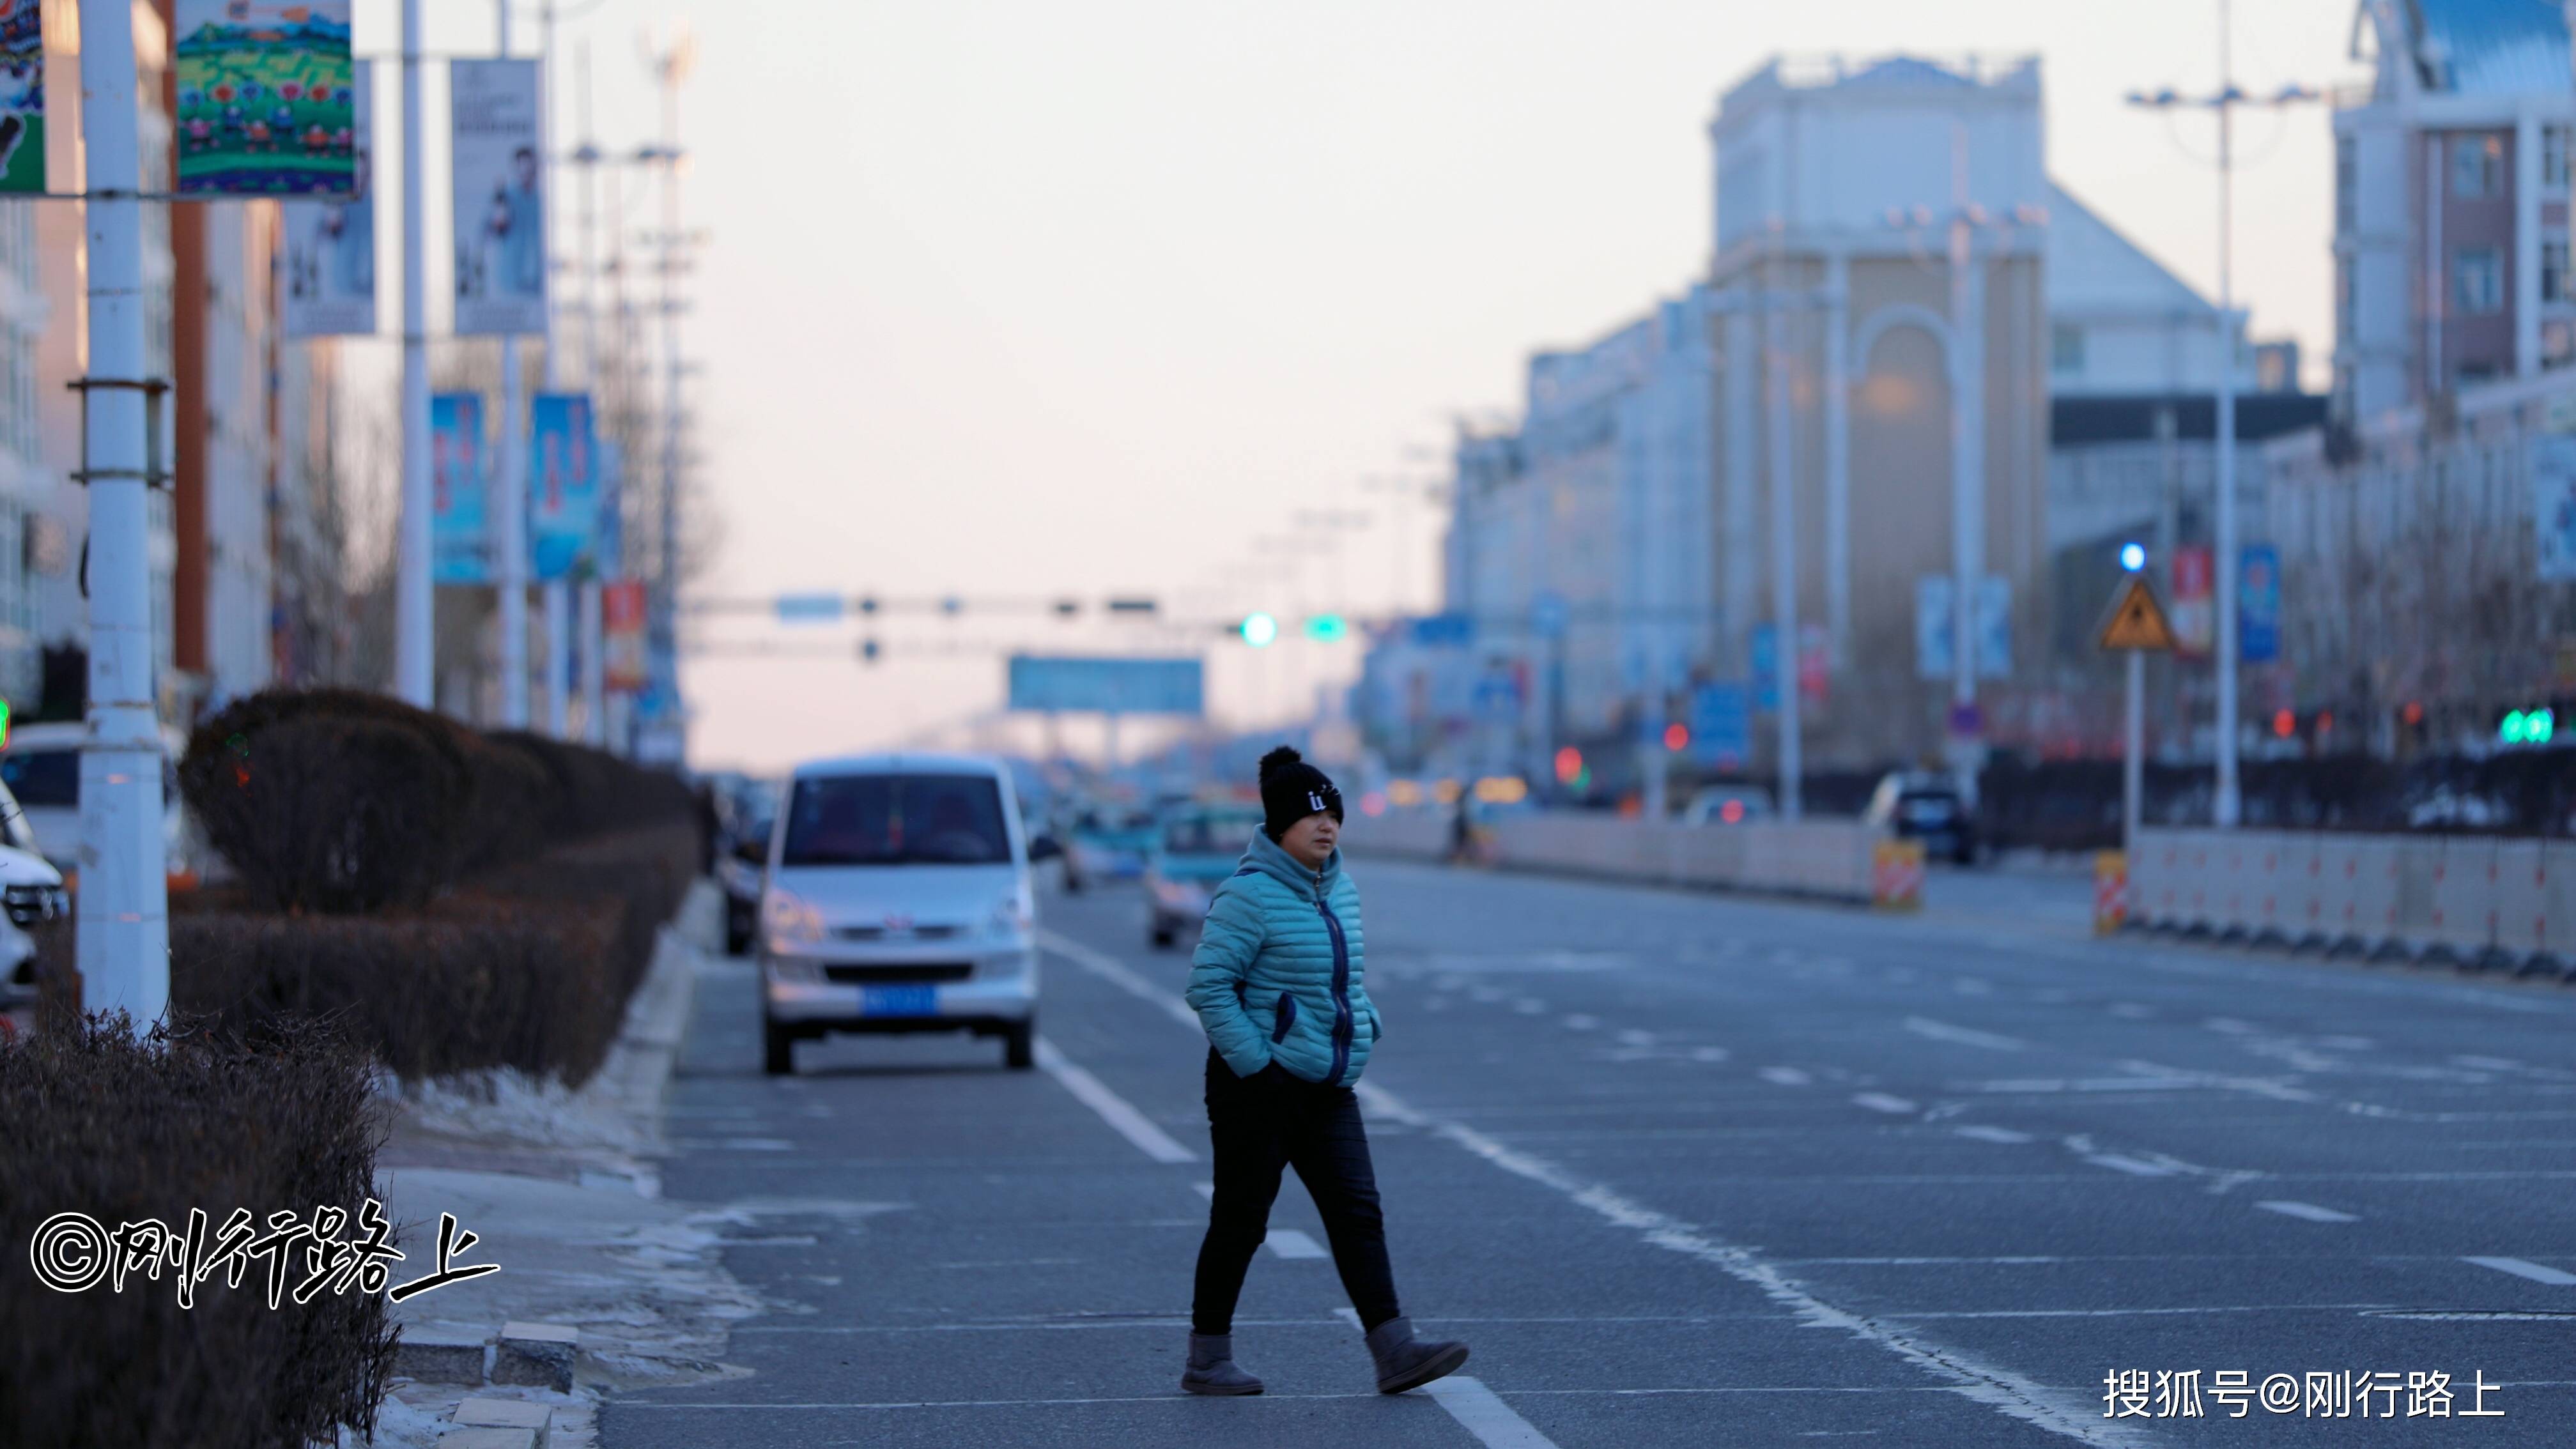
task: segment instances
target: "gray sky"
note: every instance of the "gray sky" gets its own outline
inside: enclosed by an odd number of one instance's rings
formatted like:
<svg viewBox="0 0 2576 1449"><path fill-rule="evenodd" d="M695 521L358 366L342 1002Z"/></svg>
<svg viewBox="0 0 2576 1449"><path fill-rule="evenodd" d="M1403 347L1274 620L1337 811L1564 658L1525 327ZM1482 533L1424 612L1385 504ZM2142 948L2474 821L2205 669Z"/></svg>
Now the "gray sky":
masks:
<svg viewBox="0 0 2576 1449"><path fill-rule="evenodd" d="M1437 523L1417 505L1399 537L1359 478L1431 468L1404 451L1442 443L1450 413L1512 406L1528 351L1597 337L1699 272L1709 244L1711 178L1705 127L1721 91L1772 53L2036 52L2044 57L2050 170L2078 196L2194 284L2214 289L2216 208L2210 123L2128 110L2125 90L2211 87L2217 75L2215 0L2152 6L2093 0L1852 0L1830 6L1714 4L1706 0L1406 0L1300 6L1044 0L764 0L756 5L605 3L562 33L593 37L602 139L631 145L655 122L634 39L642 23L684 14L699 34L702 64L683 101L690 223L712 229L686 345L703 364L701 445L725 515L724 591L873 587L891 593L1185 591L1201 614L1300 604L1296 590L1251 576L1253 537L1286 529L1299 509L1377 507L1382 523L1352 538L1340 566L1347 608L1385 609L1408 541L1414 599L1428 598ZM697 760L765 764L870 744L999 702L997 657L896 655L870 672L835 660L692 662ZM2236 278L2259 335L2296 334L2316 371L2329 337L2330 146L2319 106L2242 126ZM2260 0L2236 6L2238 82L2254 92L2347 78L2351 0ZM1358 661L1346 645L1217 653L1210 684L1221 715L1276 717ZM1120 638L1000 617L948 626L961 638L1108 648ZM430 44L488 42L489 10L441 0ZM1337 570L1319 557L1304 570L1306 602L1321 604ZM888 629L888 645L940 637L924 622ZM777 636L775 627L734 623L728 637ZM391 5L361 0L362 28Z"/></svg>

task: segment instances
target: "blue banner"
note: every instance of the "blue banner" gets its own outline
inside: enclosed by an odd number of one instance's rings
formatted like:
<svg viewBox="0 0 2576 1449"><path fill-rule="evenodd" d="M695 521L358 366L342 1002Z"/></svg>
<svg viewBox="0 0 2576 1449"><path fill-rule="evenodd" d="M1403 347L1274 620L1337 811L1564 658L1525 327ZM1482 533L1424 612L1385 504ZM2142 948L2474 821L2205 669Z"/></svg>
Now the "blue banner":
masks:
<svg viewBox="0 0 2576 1449"><path fill-rule="evenodd" d="M1740 682L1702 684L1693 693L1689 726L1690 748L1699 762L1715 767L1742 766L1750 756L1750 690Z"/></svg>
<svg viewBox="0 0 2576 1449"><path fill-rule="evenodd" d="M529 528L533 578L548 582L580 577L596 573L600 474L590 398L584 393L538 393L531 401L531 441L529 459Z"/></svg>
<svg viewBox="0 0 2576 1449"><path fill-rule="evenodd" d="M432 576L435 583L464 585L489 584L493 577L491 542L487 519L484 423L481 396L471 393L447 393L431 398L432 490Z"/></svg>
<svg viewBox="0 0 2576 1449"><path fill-rule="evenodd" d="M2240 663L2256 664L2276 661L2280 656L2281 590L2280 564L2277 548L2266 543L2242 548L2238 609Z"/></svg>
<svg viewBox="0 0 2576 1449"><path fill-rule="evenodd" d="M1778 631L1774 625L1767 623L1755 626L1750 641L1751 668L1756 708L1766 713L1779 711L1780 705L1780 668Z"/></svg>

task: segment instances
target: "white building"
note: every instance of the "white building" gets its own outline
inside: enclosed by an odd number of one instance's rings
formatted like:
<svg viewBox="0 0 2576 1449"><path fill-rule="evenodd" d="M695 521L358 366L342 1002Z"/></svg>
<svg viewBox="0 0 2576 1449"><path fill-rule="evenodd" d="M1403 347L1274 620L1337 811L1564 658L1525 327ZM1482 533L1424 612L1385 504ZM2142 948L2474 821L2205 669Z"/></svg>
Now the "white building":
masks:
<svg viewBox="0 0 2576 1449"><path fill-rule="evenodd" d="M2576 294L2567 281L2570 135L2576 119L2567 26L2560 4L2509 0L2364 0L2354 19L2354 54L2375 66L2371 82L2336 94L2333 121L2336 155L2334 391L2339 417L2354 423L2480 381L2532 376L2576 358Z"/></svg>

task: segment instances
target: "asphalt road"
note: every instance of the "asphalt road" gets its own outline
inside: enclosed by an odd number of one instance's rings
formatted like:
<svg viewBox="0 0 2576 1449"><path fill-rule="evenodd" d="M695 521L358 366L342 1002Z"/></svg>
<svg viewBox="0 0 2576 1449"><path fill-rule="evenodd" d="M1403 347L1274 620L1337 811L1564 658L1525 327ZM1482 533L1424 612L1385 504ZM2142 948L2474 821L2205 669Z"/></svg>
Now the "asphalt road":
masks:
<svg viewBox="0 0 2576 1449"><path fill-rule="evenodd" d="M1856 1437L1905 1446L2317 1442L2556 1445L2576 1440L2576 1150L2576 991L2085 936L2066 884L1943 876L1922 918L1360 860L1373 989L1388 1031L1364 1089L1400 1294L1424 1330L1468 1339L1475 1357L1443 1393L1380 1398L1332 1271L1312 1209L1291 1182L1237 1317L1237 1357L1271 1385L1258 1400L1196 1400L1177 1393L1208 1146L1198 1080L1204 1049L1178 1000L1186 953L1151 951L1131 891L1048 900L1043 1072L1003 1073L998 1042L842 1039L803 1047L796 1078L760 1077L749 971L706 985L676 1097L670 1196L747 1205L725 1263L775 1307L736 1326L727 1356L747 1377L619 1397L601 1418L607 1446L802 1445L1770 1445ZM2246 1376L2245 1418L2218 1392L2228 1372ZM2264 1407L2271 1377L2291 1376L2292 1410ZM2180 1413L2180 1374L2195 1371L2199 1418ZM2106 1393L2106 1375L2134 1372L2138 1400Z"/></svg>

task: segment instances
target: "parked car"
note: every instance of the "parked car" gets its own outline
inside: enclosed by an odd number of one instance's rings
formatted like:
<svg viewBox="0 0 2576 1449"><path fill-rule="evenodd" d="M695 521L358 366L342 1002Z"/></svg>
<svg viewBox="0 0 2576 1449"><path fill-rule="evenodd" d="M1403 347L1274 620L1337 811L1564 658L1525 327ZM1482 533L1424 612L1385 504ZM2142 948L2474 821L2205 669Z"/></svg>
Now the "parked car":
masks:
<svg viewBox="0 0 2576 1449"><path fill-rule="evenodd" d="M1882 778L1863 814L1864 823L1900 838L1922 840L1927 856L1944 856L1961 865L1975 862L1979 841L1971 807L1950 777L1931 772L1898 770Z"/></svg>
<svg viewBox="0 0 2576 1449"><path fill-rule="evenodd" d="M76 877L80 843L80 764L85 725L74 722L54 722L11 727L0 755L0 784L6 787L47 860L68 878ZM202 849L177 787L175 766L186 745L185 735L167 726L162 730L165 870L174 884L195 881Z"/></svg>
<svg viewBox="0 0 2576 1449"><path fill-rule="evenodd" d="M798 767L789 784L765 861L758 948L763 998L764 1070L773 1075L792 1073L794 1041L837 1033L963 1032L1004 1038L1009 1067L1033 1066L1038 984L1034 905L1027 843L1007 769L986 757L903 753L821 760Z"/></svg>
<svg viewBox="0 0 2576 1449"><path fill-rule="evenodd" d="M727 955L741 955L749 951L758 930L759 904L774 824L772 817L739 821L727 827L728 840L718 858L716 874L725 897L724 948Z"/></svg>
<svg viewBox="0 0 2576 1449"><path fill-rule="evenodd" d="M1776 814L1771 793L1764 787L1740 785L1717 785L1697 791L1681 816L1683 824L1694 827L1735 825L1773 819Z"/></svg>
<svg viewBox="0 0 2576 1449"><path fill-rule="evenodd" d="M0 1011L32 1002L39 992L34 972L35 944L24 928L65 915L69 908L61 873L39 855L14 843L0 846L0 906L5 908L6 924L0 924Z"/></svg>
<svg viewBox="0 0 2576 1449"><path fill-rule="evenodd" d="M1148 937L1153 947L1166 948L1202 924L1214 887L1234 873L1254 831L1261 828L1264 816L1258 807L1235 805L1183 805L1167 812L1142 876L1148 911Z"/></svg>

